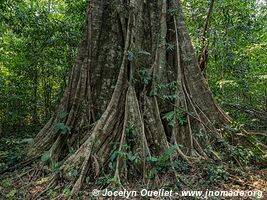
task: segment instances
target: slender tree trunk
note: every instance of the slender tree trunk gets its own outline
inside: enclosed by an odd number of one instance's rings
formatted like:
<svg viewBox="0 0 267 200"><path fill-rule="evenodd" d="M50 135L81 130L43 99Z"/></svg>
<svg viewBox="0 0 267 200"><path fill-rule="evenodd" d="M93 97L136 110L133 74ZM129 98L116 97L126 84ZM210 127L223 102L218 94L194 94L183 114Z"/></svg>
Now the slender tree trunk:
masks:
<svg viewBox="0 0 267 200"><path fill-rule="evenodd" d="M215 0L211 0L210 5L205 22L204 28L203 30L201 47L198 59L198 63L201 70L202 71L204 71L206 68L208 60L208 27L210 20L214 5Z"/></svg>
<svg viewBox="0 0 267 200"><path fill-rule="evenodd" d="M33 108L33 124L37 124L39 123L38 114L38 87L39 80L38 73L38 67L36 67L36 68L33 72L33 86L34 84L33 88L34 92L33 90L34 97L33 102L34 107Z"/></svg>

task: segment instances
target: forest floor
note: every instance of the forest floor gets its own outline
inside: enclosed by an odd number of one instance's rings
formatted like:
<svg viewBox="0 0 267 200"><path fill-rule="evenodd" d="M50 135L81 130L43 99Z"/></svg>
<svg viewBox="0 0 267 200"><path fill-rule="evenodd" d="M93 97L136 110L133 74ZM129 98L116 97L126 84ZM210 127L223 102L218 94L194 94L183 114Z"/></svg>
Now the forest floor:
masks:
<svg viewBox="0 0 267 200"><path fill-rule="evenodd" d="M163 188L168 191L172 190L178 192L186 190L197 191L261 191L262 195L261 199L267 199L267 169L259 165L253 164L249 164L246 166L230 163L214 162L204 162L202 161L190 167L183 163L179 165L181 182L173 178L173 175L166 173L163 168L157 171L158 175L162 181L153 185L147 186L137 182L137 180L128 180L133 183L124 186L124 189L140 191L145 188L155 189ZM59 166L46 167L37 163L30 166L17 169L13 171L0 174L0 200L10 199L12 200L21 199L25 200L38 199L67 199L72 189L68 183L61 182L55 187L49 189L44 197L38 197L46 188L49 182L49 179L53 173L58 173ZM31 140L32 139L18 139L2 138L1 141L0 158L0 167L4 168L4 165L12 165L20 160L24 157L26 147ZM101 189L98 185L92 185L89 180L81 192L79 199L94 199L91 195L92 189ZM109 177L101 177L99 180L99 185L105 185L109 181ZM210 197L207 199L233 199L235 198L219 197ZM254 197L243 197L235 199L259 199ZM192 197L181 197L178 199L192 199ZM109 199L105 197L101 197L97 199ZM154 198L144 198L147 199L156 199ZM179 198L171 198L175 199Z"/></svg>

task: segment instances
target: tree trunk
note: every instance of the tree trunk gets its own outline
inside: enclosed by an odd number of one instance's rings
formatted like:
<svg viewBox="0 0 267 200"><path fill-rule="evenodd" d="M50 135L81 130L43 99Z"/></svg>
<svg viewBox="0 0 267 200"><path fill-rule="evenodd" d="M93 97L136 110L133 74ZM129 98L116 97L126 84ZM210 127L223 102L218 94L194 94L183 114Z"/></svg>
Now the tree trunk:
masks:
<svg viewBox="0 0 267 200"><path fill-rule="evenodd" d="M28 154L29 159L39 158L44 152L48 151L50 155L50 162L64 161L61 167L64 179L75 181L72 192L78 191L87 175L93 181L103 174L109 174L115 177L116 183L122 183L122 178L125 182L133 174L145 181L152 166L147 160L152 157L163 155L172 144L176 151L169 156L169 160L181 158L190 164L197 159L206 159L211 158L215 155L207 153L207 147L214 147L216 142L222 142L222 134L217 130L230 120L217 105L199 68L193 47L184 20L180 0L161 1L149 0L110 1L104 0L91 0L88 7L86 25L76 62L72 70L68 85L60 104L52 117L35 138L34 142ZM161 117L163 112L168 114L167 120L168 124L163 126ZM135 155L136 162L128 158L127 155ZM71 175L74 170L78 171L78 178ZM172 99L168 98L169 91L174 91ZM173 129L167 134L166 125ZM174 90L168 87L174 82ZM108 166L110 162L114 163L113 168ZM167 48L168 44L175 48ZM168 88L161 92L160 88Z"/></svg>

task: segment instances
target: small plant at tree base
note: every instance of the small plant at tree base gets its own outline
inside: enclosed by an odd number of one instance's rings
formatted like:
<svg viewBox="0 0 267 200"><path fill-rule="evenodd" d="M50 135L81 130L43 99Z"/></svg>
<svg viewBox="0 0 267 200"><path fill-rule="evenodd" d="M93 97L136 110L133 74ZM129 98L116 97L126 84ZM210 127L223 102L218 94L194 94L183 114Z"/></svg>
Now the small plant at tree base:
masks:
<svg viewBox="0 0 267 200"><path fill-rule="evenodd" d="M12 185L12 183L10 179L5 179L1 181L1 186L3 186L5 188L10 188Z"/></svg>
<svg viewBox="0 0 267 200"><path fill-rule="evenodd" d="M149 94L151 96L155 96L167 101L174 102L177 97L176 92L175 94L176 86L176 81L171 81L173 82L163 83L159 83L155 85L154 85ZM165 92L168 91L167 93Z"/></svg>
<svg viewBox="0 0 267 200"><path fill-rule="evenodd" d="M71 196L71 188L69 187L65 187L67 188L64 188L63 192L64 196L69 197Z"/></svg>
<svg viewBox="0 0 267 200"><path fill-rule="evenodd" d="M185 114L182 111L178 110L177 111L173 111L165 113L162 118L162 119L166 119L168 123L171 127L174 127L177 123L177 121L179 125L184 125L187 121Z"/></svg>
<svg viewBox="0 0 267 200"><path fill-rule="evenodd" d="M51 169L53 174L56 174L60 176L61 177L62 176L62 172L60 171L61 163L62 162L53 162L52 165Z"/></svg>
<svg viewBox="0 0 267 200"><path fill-rule="evenodd" d="M247 165L253 162L259 162L264 161L264 157L261 153L260 155L257 150L253 151L254 150L250 148L250 149L244 147L240 145L238 145L233 147L232 148L232 156L237 158L242 164Z"/></svg>
<svg viewBox="0 0 267 200"><path fill-rule="evenodd" d="M106 175L104 175L97 178L96 181L96 185L106 186L110 184L113 180L113 176L110 174Z"/></svg>
<svg viewBox="0 0 267 200"><path fill-rule="evenodd" d="M212 184L219 183L219 182L228 180L228 174L225 168L225 166L221 165L217 165L212 163L208 163L204 168L204 171L207 178L208 182Z"/></svg>
<svg viewBox="0 0 267 200"><path fill-rule="evenodd" d="M188 172L189 168L188 163L178 160L172 161L171 159L174 154L175 153L177 148L176 145L174 145L168 148L162 155L155 157L156 156L147 157L147 160L152 166L153 167L149 174L149 178L152 179L154 179L157 174L164 174L169 172L173 172L171 171L174 170L181 173L185 173Z"/></svg>
<svg viewBox="0 0 267 200"><path fill-rule="evenodd" d="M48 192L48 196L52 199L58 196L58 192L57 192L52 189L51 188Z"/></svg>
<svg viewBox="0 0 267 200"><path fill-rule="evenodd" d="M139 70L139 75L142 82L146 85L148 85L148 83L152 80L151 77L150 75L149 77L149 70L150 72L149 68L146 68L144 67Z"/></svg>
<svg viewBox="0 0 267 200"><path fill-rule="evenodd" d="M63 123L56 123L54 126L55 131L59 133L60 134L69 134L71 129L71 128L67 126Z"/></svg>
<svg viewBox="0 0 267 200"><path fill-rule="evenodd" d="M7 195L7 197L11 200L15 199L15 194L16 196L17 190L15 189L11 190Z"/></svg>

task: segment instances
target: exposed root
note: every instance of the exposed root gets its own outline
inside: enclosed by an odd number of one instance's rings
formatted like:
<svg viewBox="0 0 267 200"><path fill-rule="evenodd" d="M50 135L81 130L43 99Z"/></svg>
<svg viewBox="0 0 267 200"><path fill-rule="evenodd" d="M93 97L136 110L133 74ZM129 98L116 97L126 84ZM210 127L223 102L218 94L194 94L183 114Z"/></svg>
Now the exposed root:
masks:
<svg viewBox="0 0 267 200"><path fill-rule="evenodd" d="M43 192L38 193L38 195L34 197L34 199L32 200L37 200L44 194L49 190L52 188L54 188L57 184L57 178L56 180L53 176L50 181L49 182L49 183L45 189L46 190L41 191Z"/></svg>

